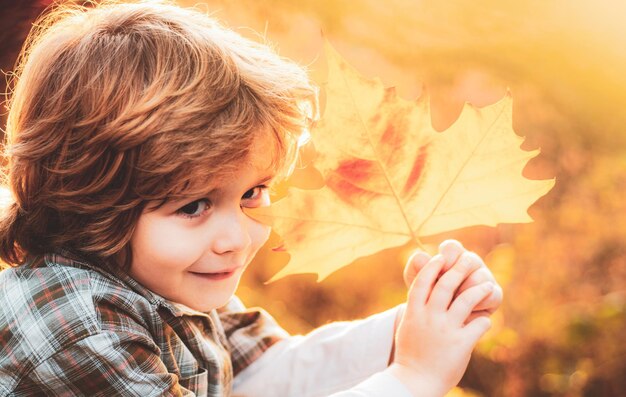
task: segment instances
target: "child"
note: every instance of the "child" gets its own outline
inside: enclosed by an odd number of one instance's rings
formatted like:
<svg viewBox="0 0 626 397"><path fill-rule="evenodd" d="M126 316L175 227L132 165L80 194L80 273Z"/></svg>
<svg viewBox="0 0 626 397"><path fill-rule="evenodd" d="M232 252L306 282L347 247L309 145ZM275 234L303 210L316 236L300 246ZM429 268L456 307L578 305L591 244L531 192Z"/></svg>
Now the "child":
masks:
<svg viewBox="0 0 626 397"><path fill-rule="evenodd" d="M407 281L411 283L407 305L360 321L331 324L303 337L289 337L263 310L246 310L233 294L243 271L268 237L269 229L246 215L244 209L269 205L268 188L287 173L296 155L298 138L307 123L306 103L314 103L314 90L302 69L271 51L220 26L206 15L162 2L121 3L108 1L90 9L59 7L36 24L20 59L7 125L7 181L14 200L5 210L0 221L0 258L14 266L0 274L0 395L124 396L321 396L442 396L460 380L474 345L490 324L486 316L500 304L499 288L480 259L452 241L442 245L440 254L432 258L420 253L406 266Z"/></svg>

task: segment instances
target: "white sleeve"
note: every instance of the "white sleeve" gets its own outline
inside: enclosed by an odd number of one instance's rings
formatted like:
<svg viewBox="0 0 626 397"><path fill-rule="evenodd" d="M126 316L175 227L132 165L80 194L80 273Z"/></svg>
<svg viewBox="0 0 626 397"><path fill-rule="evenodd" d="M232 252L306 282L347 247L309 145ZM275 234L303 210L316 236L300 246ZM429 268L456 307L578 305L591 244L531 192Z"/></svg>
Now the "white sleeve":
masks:
<svg viewBox="0 0 626 397"><path fill-rule="evenodd" d="M332 323L319 328L304 336L292 336L272 346L258 359L235 377L233 387L233 397L260 397L264 396L285 397L297 396L302 397L324 397L332 395L340 397L411 396L406 388L390 374L379 372L387 368L394 336L394 324L398 312L396 308L374 315L362 320ZM401 390L406 394L388 394L389 388Z"/></svg>
<svg viewBox="0 0 626 397"><path fill-rule="evenodd" d="M333 394L328 397L404 397L414 397L405 385L392 375L386 371L383 371L371 376L364 381L354 387L344 391Z"/></svg>

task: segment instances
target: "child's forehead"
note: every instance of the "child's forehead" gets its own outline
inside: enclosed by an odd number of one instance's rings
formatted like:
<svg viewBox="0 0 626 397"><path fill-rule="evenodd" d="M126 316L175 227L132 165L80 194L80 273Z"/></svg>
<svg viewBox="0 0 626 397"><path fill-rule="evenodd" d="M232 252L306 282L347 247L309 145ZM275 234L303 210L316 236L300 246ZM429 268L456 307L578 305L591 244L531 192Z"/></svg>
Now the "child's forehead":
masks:
<svg viewBox="0 0 626 397"><path fill-rule="evenodd" d="M271 185L280 169L281 165L281 152L274 137L270 134L261 132L253 140L243 155L234 153L223 157L223 162L217 162L208 155L209 161L201 155L197 158L188 159L185 165L174 172L169 180L162 185L162 192L159 199L168 202L200 198L217 195L235 190L248 189L260 184Z"/></svg>
<svg viewBox="0 0 626 397"><path fill-rule="evenodd" d="M275 165L275 160L271 149L261 146L262 147L252 149L245 158L234 161L232 163L223 165L220 169L210 173L200 172L197 179L189 186L189 190L203 190L205 193L218 192L228 189L235 183L251 184L271 181L275 176L277 171Z"/></svg>
<svg viewBox="0 0 626 397"><path fill-rule="evenodd" d="M229 189L234 184L252 184L260 182L267 182L274 178L276 172L271 168L260 168L248 163L242 163L241 168L210 177L204 180L200 185L196 185L198 188L203 189L207 192L218 192Z"/></svg>
<svg viewBox="0 0 626 397"><path fill-rule="evenodd" d="M256 136L252 143L247 156L243 161L257 167L263 168L270 165L267 163L272 163L277 154L277 138L271 131L263 131Z"/></svg>

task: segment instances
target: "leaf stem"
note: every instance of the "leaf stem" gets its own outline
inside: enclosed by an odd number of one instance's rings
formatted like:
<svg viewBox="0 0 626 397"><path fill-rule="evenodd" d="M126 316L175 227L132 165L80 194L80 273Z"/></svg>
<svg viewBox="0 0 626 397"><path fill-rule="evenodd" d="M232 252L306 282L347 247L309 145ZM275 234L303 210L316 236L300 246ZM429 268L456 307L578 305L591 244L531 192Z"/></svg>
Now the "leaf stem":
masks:
<svg viewBox="0 0 626 397"><path fill-rule="evenodd" d="M426 251L426 249L424 245L420 239L416 236L414 236L413 240L414 242L417 246L417 248L423 251Z"/></svg>

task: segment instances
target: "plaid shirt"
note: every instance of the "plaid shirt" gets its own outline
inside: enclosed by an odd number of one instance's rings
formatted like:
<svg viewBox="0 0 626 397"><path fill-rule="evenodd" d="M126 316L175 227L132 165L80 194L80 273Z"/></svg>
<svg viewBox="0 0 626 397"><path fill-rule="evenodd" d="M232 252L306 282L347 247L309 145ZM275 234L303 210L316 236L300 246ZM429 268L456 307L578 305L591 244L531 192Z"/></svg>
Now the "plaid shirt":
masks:
<svg viewBox="0 0 626 397"><path fill-rule="evenodd" d="M170 302L146 289L128 276L116 276L65 255L47 255L40 266L26 265L0 272L0 396L28 396L45 394L59 396L154 396L230 396L233 377L259 357L267 348L288 335L262 309L246 310L238 299L234 298L224 309L201 313Z"/></svg>

